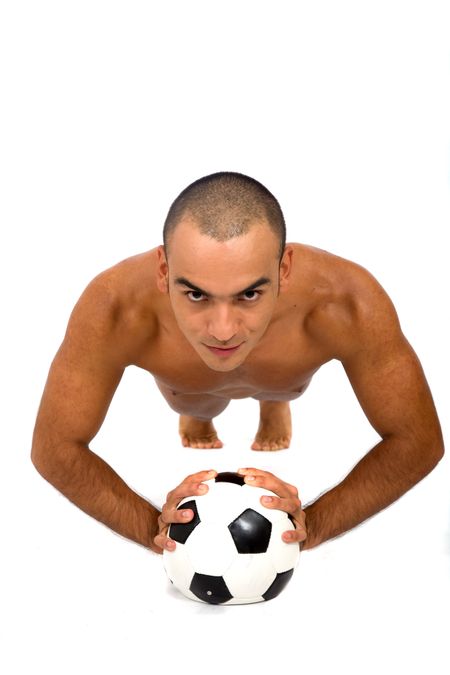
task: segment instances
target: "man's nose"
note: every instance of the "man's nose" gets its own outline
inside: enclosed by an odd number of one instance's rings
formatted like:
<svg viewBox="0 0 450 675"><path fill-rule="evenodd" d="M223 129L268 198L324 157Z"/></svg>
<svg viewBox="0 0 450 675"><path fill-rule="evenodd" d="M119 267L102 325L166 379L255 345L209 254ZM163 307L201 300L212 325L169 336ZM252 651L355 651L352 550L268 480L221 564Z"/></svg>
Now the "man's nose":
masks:
<svg viewBox="0 0 450 675"><path fill-rule="evenodd" d="M208 328L209 334L216 340L222 343L225 343L231 341L238 331L238 317L233 309L225 305L220 307L215 308L213 313L210 318Z"/></svg>

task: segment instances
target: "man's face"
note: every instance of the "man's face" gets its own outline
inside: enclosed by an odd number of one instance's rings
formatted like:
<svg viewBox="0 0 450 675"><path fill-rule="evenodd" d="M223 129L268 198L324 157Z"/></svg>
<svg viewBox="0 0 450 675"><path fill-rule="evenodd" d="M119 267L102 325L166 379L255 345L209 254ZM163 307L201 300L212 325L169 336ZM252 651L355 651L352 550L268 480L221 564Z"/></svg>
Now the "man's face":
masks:
<svg viewBox="0 0 450 675"><path fill-rule="evenodd" d="M170 242L169 261L166 260L163 247L159 249L160 263L158 285L163 292L168 292L175 317L182 332L206 365L214 371L225 372L233 370L243 363L249 354L262 338L273 316L279 292L286 286L289 273L291 253L286 248L280 269L278 257L279 243L269 226L263 222L254 225L246 235L235 237L225 242L219 242L203 234L188 220L182 220L177 226Z"/></svg>

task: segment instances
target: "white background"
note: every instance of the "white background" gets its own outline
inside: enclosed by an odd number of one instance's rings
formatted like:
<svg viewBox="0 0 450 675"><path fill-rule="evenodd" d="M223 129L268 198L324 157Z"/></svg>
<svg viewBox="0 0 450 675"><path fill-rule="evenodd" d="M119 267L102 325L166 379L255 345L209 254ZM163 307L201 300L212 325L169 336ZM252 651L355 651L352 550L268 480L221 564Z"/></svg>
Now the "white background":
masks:
<svg viewBox="0 0 450 675"><path fill-rule="evenodd" d="M123 259L161 244L162 225L171 201L192 181L213 171L235 170L259 179L280 201L287 221L288 239L318 246L362 264L375 275L395 302L404 332L421 359L447 437L448 421L448 276L450 64L449 11L447 2L204 1L168 2L20 2L0 3L1 135L2 452L1 459L2 566L0 612L0 669L5 673L138 673L166 669L192 674L219 668L258 672L420 673L449 674L450 660L447 647L450 598L449 465L447 455L428 477L385 511L349 533L304 554L288 589L273 602L251 606L209 607L182 598L169 589L160 557L118 536L77 509L37 474L29 458L35 416L51 361L63 337L70 312L85 286L97 273ZM132 367L126 371L103 426L91 445L135 490L161 507L166 493L193 470L259 465L298 485L304 504L337 483L379 439L363 415L339 362L329 363L317 374L305 396L292 404L294 431L291 449L274 454L254 453L249 448L258 424L258 405L254 400L234 401L215 423L225 446L212 452L180 448L176 414L167 407L149 374Z"/></svg>

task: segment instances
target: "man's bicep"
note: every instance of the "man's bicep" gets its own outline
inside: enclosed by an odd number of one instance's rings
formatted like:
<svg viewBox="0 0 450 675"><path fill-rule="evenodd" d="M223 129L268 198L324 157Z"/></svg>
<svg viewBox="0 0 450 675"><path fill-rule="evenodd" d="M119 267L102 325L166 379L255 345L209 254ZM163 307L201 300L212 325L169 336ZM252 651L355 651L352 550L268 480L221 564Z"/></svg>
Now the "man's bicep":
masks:
<svg viewBox="0 0 450 675"><path fill-rule="evenodd" d="M382 438L393 437L406 440L415 447L431 449L436 445L442 445L442 436L432 396L420 362L413 349L403 334L395 315L379 318L379 326L375 320L363 331L359 346L342 360L343 365L353 389L370 423Z"/></svg>
<svg viewBox="0 0 450 675"><path fill-rule="evenodd" d="M120 356L114 348L114 338L109 309L105 305L105 295L94 288L86 291L75 307L70 317L64 339L52 362L38 411L33 438L33 446L45 450L73 442L88 444L100 429L115 391L124 372L124 367L120 360Z"/></svg>

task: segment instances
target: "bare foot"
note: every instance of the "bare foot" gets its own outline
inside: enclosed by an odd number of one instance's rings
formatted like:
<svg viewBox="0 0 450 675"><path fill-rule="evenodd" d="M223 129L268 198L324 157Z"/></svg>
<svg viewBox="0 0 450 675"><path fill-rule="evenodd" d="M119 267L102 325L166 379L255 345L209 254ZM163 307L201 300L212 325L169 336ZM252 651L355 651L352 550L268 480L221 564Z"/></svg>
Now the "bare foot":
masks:
<svg viewBox="0 0 450 675"><path fill-rule="evenodd" d="M223 443L218 438L217 433L211 420L200 420L190 416L184 415L180 415L179 424L179 431L181 438L183 447L202 448L219 448L223 447Z"/></svg>
<svg viewBox="0 0 450 675"><path fill-rule="evenodd" d="M289 449L292 431L291 416L289 402L281 401L260 401L260 421L257 434L253 443L250 449L262 451L272 451L287 448Z"/></svg>

